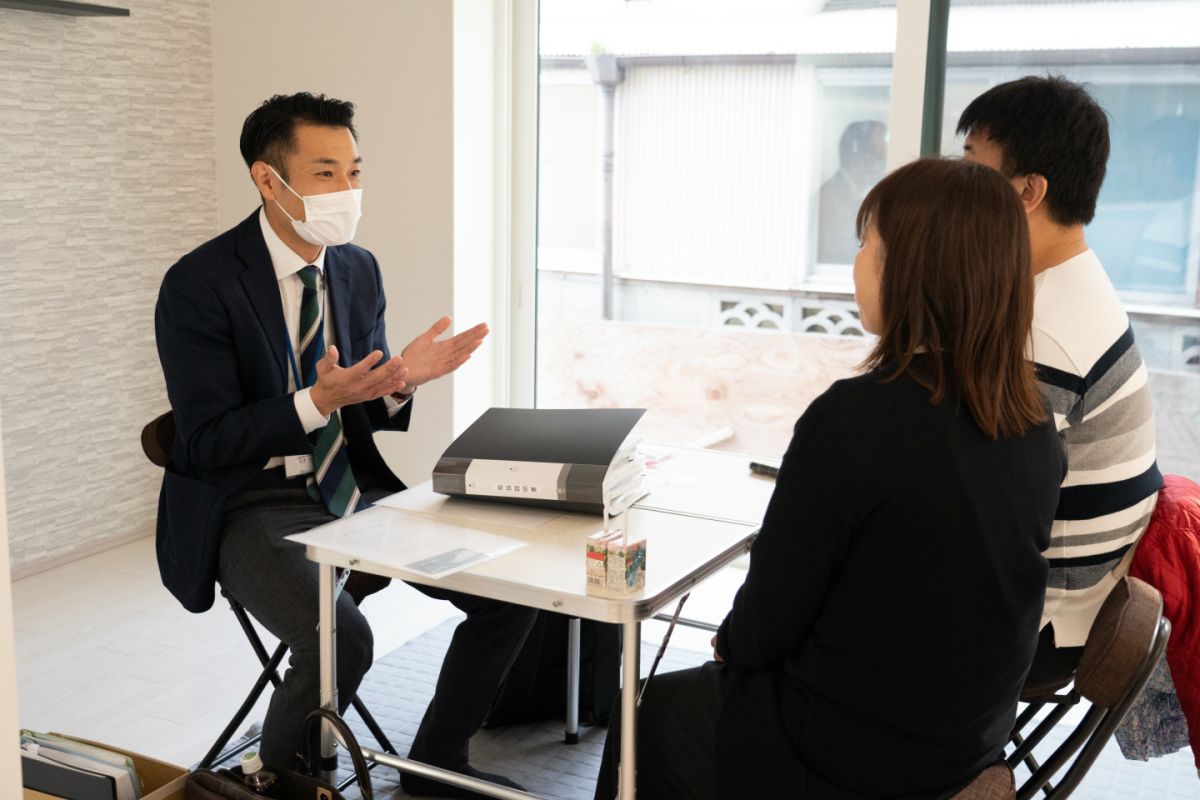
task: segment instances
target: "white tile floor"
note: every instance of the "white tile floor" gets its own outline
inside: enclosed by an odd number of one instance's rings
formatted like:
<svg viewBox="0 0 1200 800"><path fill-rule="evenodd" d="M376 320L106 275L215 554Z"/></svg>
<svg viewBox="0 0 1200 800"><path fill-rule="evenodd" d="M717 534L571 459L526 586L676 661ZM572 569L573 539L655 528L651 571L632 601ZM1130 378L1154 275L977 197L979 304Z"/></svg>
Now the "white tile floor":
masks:
<svg viewBox="0 0 1200 800"><path fill-rule="evenodd" d="M245 696L259 670L256 659L229 609L220 598L211 610L201 615L187 613L159 583L152 539L144 539L13 583L13 592L20 720L28 728L58 731L106 742L186 766L199 760ZM376 635L376 653L383 655L457 612L450 604L430 599L399 582L395 586L363 603ZM264 699L249 719L260 720L266 704Z"/></svg>

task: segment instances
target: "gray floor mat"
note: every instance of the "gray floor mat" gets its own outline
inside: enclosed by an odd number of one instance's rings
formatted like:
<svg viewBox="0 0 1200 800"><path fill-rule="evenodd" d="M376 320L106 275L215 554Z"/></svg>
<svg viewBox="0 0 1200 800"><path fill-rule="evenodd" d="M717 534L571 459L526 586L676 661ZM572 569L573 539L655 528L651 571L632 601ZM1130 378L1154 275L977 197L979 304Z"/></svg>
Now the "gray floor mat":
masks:
<svg viewBox="0 0 1200 800"><path fill-rule="evenodd" d="M565 800L584 800L592 797L606 730L599 727L581 727L578 745L564 745L562 721L549 721L535 724L499 727L480 731L471 741L471 763L479 769L506 775L538 795ZM440 666L454 629L461 619L453 617L375 662L358 693L400 754L406 754L434 689ZM371 772L375 796L387 800L410 797L400 789L398 772L380 765ZM681 669L702 663L710 654L669 648L658 671ZM364 745L375 748L374 739L353 710L346 714L351 727ZM659 643L643 642L642 673L647 672ZM353 787L344 791L348 800L359 800L360 795ZM349 774L343 762L339 779Z"/></svg>
<svg viewBox="0 0 1200 800"><path fill-rule="evenodd" d="M605 733L603 728L582 728L578 745L565 746L561 721L550 721L536 724L495 728L479 732L472 740L472 763L478 768L507 775L538 795L565 800L591 799ZM359 693L400 754L406 754L433 691L442 659L459 618L448 620L375 662ZM1189 750L1146 762L1125 761L1113 740L1073 795L1076 800L1176 800L1200 798L1200 783ZM397 771L381 766L372 772L376 798L387 800L410 797L399 787ZM698 665L711 655L671 647L658 670L667 671ZM352 728L363 743L375 747L373 739L355 713L347 714ZM647 670L659 643L643 642L643 673ZM1061 725L1047 738L1053 747L1069 729ZM356 788L346 789L347 800L361 800Z"/></svg>

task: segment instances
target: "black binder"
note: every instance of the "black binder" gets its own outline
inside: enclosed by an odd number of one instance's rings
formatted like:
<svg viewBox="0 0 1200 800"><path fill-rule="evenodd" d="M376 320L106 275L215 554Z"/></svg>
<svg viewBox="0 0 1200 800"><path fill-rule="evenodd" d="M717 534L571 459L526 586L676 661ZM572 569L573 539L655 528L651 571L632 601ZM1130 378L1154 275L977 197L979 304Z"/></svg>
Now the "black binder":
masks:
<svg viewBox="0 0 1200 800"><path fill-rule="evenodd" d="M116 785L112 777L64 765L37 760L23 755L22 760L23 787L54 796L76 800L116 800Z"/></svg>
<svg viewBox="0 0 1200 800"><path fill-rule="evenodd" d="M449 446L436 465L432 477L433 490L443 494L588 513L603 513L603 481L609 467L646 409L525 409L490 408Z"/></svg>

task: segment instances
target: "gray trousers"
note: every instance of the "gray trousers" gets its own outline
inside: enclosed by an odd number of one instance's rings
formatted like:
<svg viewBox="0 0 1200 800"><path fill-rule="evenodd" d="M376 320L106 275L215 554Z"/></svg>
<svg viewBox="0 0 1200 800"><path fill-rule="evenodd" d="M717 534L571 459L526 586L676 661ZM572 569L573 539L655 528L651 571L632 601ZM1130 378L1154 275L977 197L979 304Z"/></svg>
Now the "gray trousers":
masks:
<svg viewBox="0 0 1200 800"><path fill-rule="evenodd" d="M272 634L290 647L289 667L272 696L264 722L260 753L266 763L292 767L306 715L319 705L318 566L306 558L304 548L284 538L334 520L323 505L313 502L302 488L244 490L227 501L218 570L221 586ZM469 615L456 630L440 674L435 694L412 747L413 758L449 768L461 768L467 764L469 739L482 724L511 665L535 619L535 610L470 596L417 586L425 594L450 601ZM373 660L373 637L369 624L346 592L337 600L337 668L339 711L344 713ZM386 493L367 491L363 495L372 502Z"/></svg>

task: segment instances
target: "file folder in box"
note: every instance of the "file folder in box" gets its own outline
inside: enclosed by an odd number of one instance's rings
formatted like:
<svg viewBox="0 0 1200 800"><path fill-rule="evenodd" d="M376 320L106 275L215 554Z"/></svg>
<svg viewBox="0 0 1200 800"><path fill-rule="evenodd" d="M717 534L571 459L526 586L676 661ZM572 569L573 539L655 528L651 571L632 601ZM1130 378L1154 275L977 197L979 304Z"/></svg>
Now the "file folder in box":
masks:
<svg viewBox="0 0 1200 800"><path fill-rule="evenodd" d="M433 491L448 495L596 514L603 512L605 478L618 455L624 456L626 441L646 409L523 409L491 408L450 445L435 466L432 478Z"/></svg>

